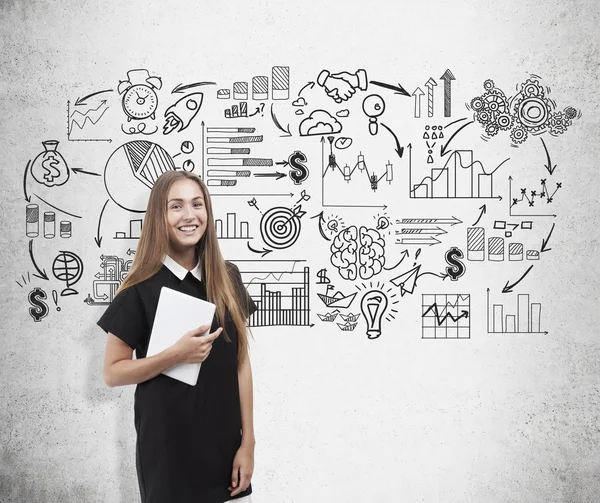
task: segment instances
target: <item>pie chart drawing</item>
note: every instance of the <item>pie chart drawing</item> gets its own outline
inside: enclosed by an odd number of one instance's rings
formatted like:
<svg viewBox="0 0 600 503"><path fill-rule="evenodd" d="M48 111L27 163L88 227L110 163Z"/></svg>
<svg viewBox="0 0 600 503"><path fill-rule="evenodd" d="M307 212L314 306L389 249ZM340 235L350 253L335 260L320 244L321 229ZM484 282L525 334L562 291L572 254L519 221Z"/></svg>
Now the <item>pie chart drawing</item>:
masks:
<svg viewBox="0 0 600 503"><path fill-rule="evenodd" d="M129 211L142 213L146 211L149 195L154 183L161 174L167 171L175 170L174 162L170 155L160 145L144 140L138 140L126 143L115 150L107 161L104 172L104 181L106 189L111 199L120 207Z"/></svg>

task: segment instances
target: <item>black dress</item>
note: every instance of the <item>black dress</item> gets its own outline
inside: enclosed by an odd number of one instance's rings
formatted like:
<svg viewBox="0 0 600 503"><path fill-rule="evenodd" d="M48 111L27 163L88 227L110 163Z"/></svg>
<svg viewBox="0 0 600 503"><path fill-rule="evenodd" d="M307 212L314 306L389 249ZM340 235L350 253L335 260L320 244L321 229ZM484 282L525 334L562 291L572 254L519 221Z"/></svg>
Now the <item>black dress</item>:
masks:
<svg viewBox="0 0 600 503"><path fill-rule="evenodd" d="M224 327L232 342L227 344L222 334L215 340L210 354L202 364L197 384L191 386L162 374L137 385L135 392L134 419L137 436L136 445L136 465L142 503L221 503L231 499L229 489L234 457L241 443L241 420L237 360L238 341L234 326L228 314ZM104 331L112 333L134 348L138 359L145 357L161 288L164 286L206 300L205 284L189 273L181 280L164 264L154 276L118 294L97 323ZM228 263L235 270L236 286L246 302L246 315L252 314L257 308L243 286L239 271L235 265ZM252 489L250 485L246 490L236 495L235 499L251 494ZM214 319L210 333L219 327Z"/></svg>

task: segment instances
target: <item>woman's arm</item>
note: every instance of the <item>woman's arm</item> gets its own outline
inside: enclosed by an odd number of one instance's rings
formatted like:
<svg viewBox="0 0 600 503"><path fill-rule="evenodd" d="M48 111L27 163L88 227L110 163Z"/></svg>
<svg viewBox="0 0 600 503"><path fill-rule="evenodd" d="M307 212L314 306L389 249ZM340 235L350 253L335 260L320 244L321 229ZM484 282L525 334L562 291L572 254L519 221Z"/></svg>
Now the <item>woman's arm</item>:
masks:
<svg viewBox="0 0 600 503"><path fill-rule="evenodd" d="M250 484L252 475L254 470L254 455L255 441L253 423L253 402L252 375L249 356L250 355L246 354L244 360L240 362L238 370L238 376L240 395L241 416L242 428L242 441L234 459L232 470L232 482L228 489L233 492L229 495L232 497L247 489Z"/></svg>
<svg viewBox="0 0 600 503"><path fill-rule="evenodd" d="M242 422L242 445L245 445L254 447L255 443L253 420L253 387L251 366L249 356L247 353L244 359L240 364L238 371L238 377L240 392L241 420Z"/></svg>
<svg viewBox="0 0 600 503"><path fill-rule="evenodd" d="M133 384L144 382L156 376L165 370L179 363L202 363L208 356L212 348L212 344L222 331L222 327L207 335L199 336L209 329L211 325L207 324L184 334L176 343L159 353L149 357L133 360L133 350L128 344L110 332L107 339L103 369L104 382L110 387Z"/></svg>
<svg viewBox="0 0 600 503"><path fill-rule="evenodd" d="M180 362L181 357L174 345L159 353L153 356L136 360L132 360L133 352L131 347L113 334L109 332L106 345L103 369L103 376L105 384L110 387L141 383L150 379L176 364Z"/></svg>

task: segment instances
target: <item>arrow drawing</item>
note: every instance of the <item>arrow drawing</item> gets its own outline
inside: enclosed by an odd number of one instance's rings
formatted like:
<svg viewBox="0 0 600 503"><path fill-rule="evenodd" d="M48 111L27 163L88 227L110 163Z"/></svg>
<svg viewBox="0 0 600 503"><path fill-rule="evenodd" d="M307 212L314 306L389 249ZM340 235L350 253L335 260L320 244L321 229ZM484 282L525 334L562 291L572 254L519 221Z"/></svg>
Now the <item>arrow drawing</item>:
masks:
<svg viewBox="0 0 600 503"><path fill-rule="evenodd" d="M396 234L409 234L413 235L415 234L428 235L428 234L437 236L438 235L445 234L448 232L443 229L439 227L433 228L422 228L412 229L404 228L400 231L396 231Z"/></svg>
<svg viewBox="0 0 600 503"><path fill-rule="evenodd" d="M24 174L23 183L23 189L26 202L30 202L32 196L28 196L26 188L26 184L27 174L29 170L31 164L31 160L29 160L26 166Z"/></svg>
<svg viewBox="0 0 600 503"><path fill-rule="evenodd" d="M33 254L33 239L30 239L29 244L29 252L30 258L35 268L39 274L35 274L35 272L33 275L43 280L49 280L49 279L44 268L43 272L38 266L35 261Z"/></svg>
<svg viewBox="0 0 600 503"><path fill-rule="evenodd" d="M523 275L514 283L509 285L509 281L507 281L505 286L503 287L502 292L503 293L509 293L513 291L512 288L513 288L520 282L521 282L530 271L533 267L533 265L531 265Z"/></svg>
<svg viewBox="0 0 600 503"><path fill-rule="evenodd" d="M100 229L102 217L105 209L109 201L110 200L106 200L102 209L98 220L97 231L97 236L94 238L97 245L99 247L101 246L102 238L101 236L100 238Z"/></svg>
<svg viewBox="0 0 600 503"><path fill-rule="evenodd" d="M437 326L442 326L448 317L454 322L458 322L457 321L462 318L468 318L470 313L466 310L461 310L461 313L455 317L449 310L445 315L441 316L439 312L437 303L433 303L421 316L424 317L431 312L435 315Z"/></svg>
<svg viewBox="0 0 600 503"><path fill-rule="evenodd" d="M298 97L300 97L302 93L307 87L310 89L314 88L315 82L311 81L302 87L298 93Z"/></svg>
<svg viewBox="0 0 600 503"><path fill-rule="evenodd" d="M72 168L71 171L75 173L79 173L96 176L101 176L103 175L93 172L86 171L81 168Z"/></svg>
<svg viewBox="0 0 600 503"><path fill-rule="evenodd" d="M214 82L197 82L192 84L184 85L180 84L175 87L171 92L172 94L179 93L191 88L203 86L208 85L216 85L216 83Z"/></svg>
<svg viewBox="0 0 600 503"><path fill-rule="evenodd" d="M433 246L431 245L441 244L441 241L434 236L423 237L417 236L412 237L404 237L400 240L396 240L396 244L411 245L420 245L418 246L424 245Z"/></svg>
<svg viewBox="0 0 600 503"><path fill-rule="evenodd" d="M395 94L398 94L403 95L409 97L411 96L404 88L399 82L397 86L396 86L376 81L370 81L371 84L384 88L395 91Z"/></svg>
<svg viewBox="0 0 600 503"><path fill-rule="evenodd" d="M267 249L263 247L263 250L257 250L251 247L249 241L247 241L247 245L248 249L252 251L254 253L261 254L261 257L263 257L272 252L272 250L271 249Z"/></svg>
<svg viewBox="0 0 600 503"><path fill-rule="evenodd" d="M547 162L545 166L545 167L548 171L551 176L556 168L556 165L553 166L552 163L549 152L543 139L544 138L540 138L542 142L547 158Z"/></svg>
<svg viewBox="0 0 600 503"><path fill-rule="evenodd" d="M284 173L278 172L275 172L271 173L254 173L253 176L258 177L274 177L278 180L282 178L288 176Z"/></svg>
<svg viewBox="0 0 600 503"><path fill-rule="evenodd" d="M86 100L94 96L104 93L113 91L113 89L106 89L108 90L104 90L92 93L82 98L78 98L75 103L75 106L87 105Z"/></svg>
<svg viewBox="0 0 600 503"><path fill-rule="evenodd" d="M58 211L67 215L71 216L75 218L82 218L81 216L70 213L55 206L43 199L38 195L34 193L33 195L49 206Z"/></svg>
<svg viewBox="0 0 600 503"><path fill-rule="evenodd" d="M448 68L444 74L439 79L444 81L444 117L451 117L451 81L456 79Z"/></svg>
<svg viewBox="0 0 600 503"><path fill-rule="evenodd" d="M413 93L412 95L414 98L414 117L416 118L420 118L421 112L421 97L425 94L420 87L417 87Z"/></svg>
<svg viewBox="0 0 600 503"><path fill-rule="evenodd" d="M289 124L288 123L287 129L284 129L279 122L276 116L275 115L273 104L272 102L271 106L271 116L274 123L279 130L286 134L280 136L284 137L288 137L292 135L289 128Z"/></svg>
<svg viewBox="0 0 600 503"><path fill-rule="evenodd" d="M540 252L542 253L551 250L551 248L546 248L548 244L550 238L555 226L555 223L553 223L552 227L547 237L547 238L542 240L542 244Z"/></svg>
<svg viewBox="0 0 600 503"><path fill-rule="evenodd" d="M478 222L479 222L483 215L484 214L486 213L486 206L485 204L478 208L482 211L481 212L479 216L479 217L473 225L472 223L472 227L476 226Z"/></svg>
<svg viewBox="0 0 600 503"><path fill-rule="evenodd" d="M390 132L394 138L396 144L396 148L395 150L399 157L400 158L402 158L404 150L404 148L400 146L399 141L396 135L386 124L382 123L381 124L384 128Z"/></svg>
<svg viewBox="0 0 600 503"><path fill-rule="evenodd" d="M463 223L460 219L452 216L451 218L405 218L399 221L397 219L396 223L409 224L416 224L420 225L424 224L443 225L448 224L452 226Z"/></svg>
<svg viewBox="0 0 600 503"><path fill-rule="evenodd" d="M319 217L318 218L318 225L321 236L326 240L328 241L332 240L325 233L323 229L323 227L325 224L325 220L323 215L323 211L312 217L310 217L311 219Z"/></svg>
<svg viewBox="0 0 600 503"><path fill-rule="evenodd" d="M428 117L433 117L434 113L434 105L433 86L437 86L437 82L432 78L430 77L428 81L425 83L425 87L427 87L428 91L427 93L428 97Z"/></svg>
<svg viewBox="0 0 600 503"><path fill-rule="evenodd" d="M455 131L445 144L441 147L440 152L440 156L442 157L444 156L452 150L448 150L448 146L455 136L461 131L469 125L474 123L474 121L471 121L463 125L456 131Z"/></svg>

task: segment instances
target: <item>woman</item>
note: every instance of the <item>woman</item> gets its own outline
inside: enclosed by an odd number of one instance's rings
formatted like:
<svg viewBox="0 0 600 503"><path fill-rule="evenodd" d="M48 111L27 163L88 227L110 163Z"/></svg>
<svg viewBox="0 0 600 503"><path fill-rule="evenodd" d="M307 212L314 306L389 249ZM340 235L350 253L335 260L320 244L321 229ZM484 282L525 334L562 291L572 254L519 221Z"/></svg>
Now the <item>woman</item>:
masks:
<svg viewBox="0 0 600 503"><path fill-rule="evenodd" d="M221 503L232 499L239 503L250 501L254 454L252 378L246 330L246 318L257 309L244 288L238 268L223 260L218 244L208 189L198 176L184 171L169 171L158 178L151 192L141 235L132 267L112 302L97 324L108 333L103 371L105 383L111 387L136 383L134 411L136 433L136 465L142 503ZM184 334L175 344L156 355L145 358L160 292L163 285L216 304L216 314L208 335L198 336L208 329L207 325ZM197 385L191 386L160 373L177 363L202 363ZM136 349L136 361L131 358Z"/></svg>

